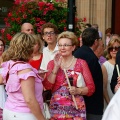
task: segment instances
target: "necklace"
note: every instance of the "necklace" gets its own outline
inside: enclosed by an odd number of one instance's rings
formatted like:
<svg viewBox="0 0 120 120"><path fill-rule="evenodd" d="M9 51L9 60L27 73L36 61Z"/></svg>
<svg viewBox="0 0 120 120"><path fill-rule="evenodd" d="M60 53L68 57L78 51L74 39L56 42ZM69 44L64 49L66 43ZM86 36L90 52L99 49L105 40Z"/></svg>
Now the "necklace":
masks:
<svg viewBox="0 0 120 120"><path fill-rule="evenodd" d="M63 64L62 63L62 67L67 69L68 68L71 66L75 58L74 59L74 55L69 65L67 66L66 66Z"/></svg>

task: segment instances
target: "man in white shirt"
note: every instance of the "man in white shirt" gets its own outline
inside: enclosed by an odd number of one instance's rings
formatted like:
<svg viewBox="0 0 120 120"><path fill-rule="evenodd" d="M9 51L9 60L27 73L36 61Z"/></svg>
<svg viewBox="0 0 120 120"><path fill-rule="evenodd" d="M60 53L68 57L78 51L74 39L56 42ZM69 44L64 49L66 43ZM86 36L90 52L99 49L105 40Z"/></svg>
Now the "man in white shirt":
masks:
<svg viewBox="0 0 120 120"><path fill-rule="evenodd" d="M41 31L42 39L47 43L47 47L44 47L43 52L43 56L41 64L40 69L47 70L47 65L50 60L54 60L53 59L55 55L58 51L57 41L58 31L57 27L53 24L51 23L47 23L42 26Z"/></svg>

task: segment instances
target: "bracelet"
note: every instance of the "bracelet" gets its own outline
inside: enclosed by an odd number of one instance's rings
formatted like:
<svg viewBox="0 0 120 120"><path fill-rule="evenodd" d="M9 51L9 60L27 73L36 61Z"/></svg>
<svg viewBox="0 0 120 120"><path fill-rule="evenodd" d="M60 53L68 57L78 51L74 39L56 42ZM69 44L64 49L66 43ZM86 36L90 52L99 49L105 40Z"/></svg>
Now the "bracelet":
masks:
<svg viewBox="0 0 120 120"><path fill-rule="evenodd" d="M52 71L51 73L55 75L58 73Z"/></svg>

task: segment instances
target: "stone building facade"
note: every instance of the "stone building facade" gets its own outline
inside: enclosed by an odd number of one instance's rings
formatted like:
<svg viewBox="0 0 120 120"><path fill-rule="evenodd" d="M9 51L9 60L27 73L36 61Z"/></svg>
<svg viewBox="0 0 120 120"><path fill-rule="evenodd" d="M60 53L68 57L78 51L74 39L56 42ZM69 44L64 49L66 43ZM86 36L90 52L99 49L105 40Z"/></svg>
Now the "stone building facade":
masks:
<svg viewBox="0 0 120 120"><path fill-rule="evenodd" d="M86 17L87 21L87 23L96 24L100 25L99 26L99 30L103 33L103 41L105 38L105 30L110 27L111 27L112 13L112 0L76 0L76 4L78 16L81 18Z"/></svg>

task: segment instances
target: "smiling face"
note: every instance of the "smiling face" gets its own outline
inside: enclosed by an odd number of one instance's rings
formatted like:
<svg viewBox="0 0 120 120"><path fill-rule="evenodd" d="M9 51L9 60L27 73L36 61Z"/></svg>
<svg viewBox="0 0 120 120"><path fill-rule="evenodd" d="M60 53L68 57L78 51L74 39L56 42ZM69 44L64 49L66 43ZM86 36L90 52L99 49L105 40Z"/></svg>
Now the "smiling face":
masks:
<svg viewBox="0 0 120 120"><path fill-rule="evenodd" d="M72 45L72 43L70 39L66 38L60 38L58 42L58 46L60 54L64 57L66 57L73 54L71 53L74 51L75 47L75 45Z"/></svg>

